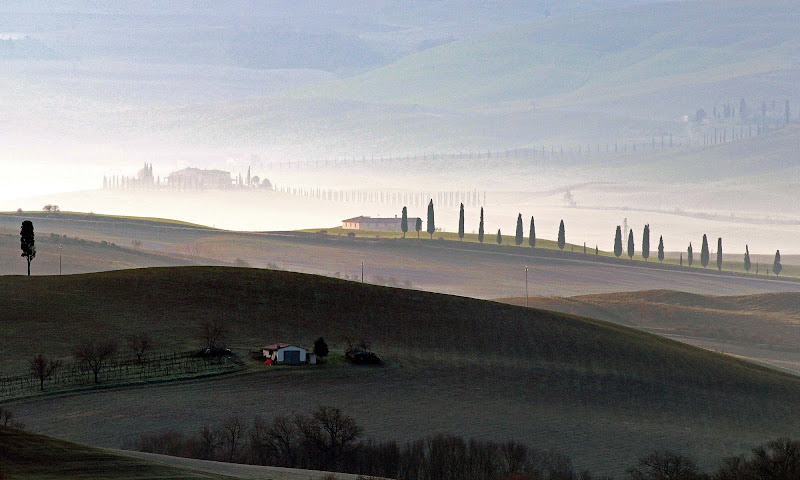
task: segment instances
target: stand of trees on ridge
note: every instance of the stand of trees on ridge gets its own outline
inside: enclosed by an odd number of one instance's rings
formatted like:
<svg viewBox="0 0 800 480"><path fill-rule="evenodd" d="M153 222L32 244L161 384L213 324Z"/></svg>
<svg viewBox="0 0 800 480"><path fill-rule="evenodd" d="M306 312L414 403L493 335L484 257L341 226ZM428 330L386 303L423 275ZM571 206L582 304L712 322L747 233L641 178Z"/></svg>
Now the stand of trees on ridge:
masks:
<svg viewBox="0 0 800 480"><path fill-rule="evenodd" d="M650 256L650 225L646 224L642 233L641 254L642 259L647 262ZM427 231L431 239L436 231L435 222L435 207L432 198L427 205ZM522 213L518 213L514 237L514 244L519 247L525 242ZM707 268L710 261L710 250L707 237L704 233L701 244L700 262L703 268ZM623 242L621 225L617 225L615 234L613 254L618 258L623 254ZM459 207L458 234L459 241L463 241L465 234L465 212L463 202ZM624 251L631 261L635 256L635 241L633 229L628 230L627 247ZM484 207L481 207L478 228L477 239L480 244L485 242L485 224ZM562 218L558 230L556 244L559 249L563 251L566 245L565 225ZM534 217L530 216L528 244L531 248L535 248L537 243ZM716 263L719 272L723 269L723 260L722 237L717 240ZM657 256L659 263L663 263L666 257L664 240L663 236L659 236L657 250ZM775 259L773 263L772 271L777 277L783 269L780 260L780 252L776 251ZM749 252L749 245L745 245L744 270L749 273L752 267ZM403 207L402 213L401 228L404 238L407 231L407 208ZM687 257L688 267L692 268L694 261L693 249L690 241L687 251ZM498 229L495 242L500 246L503 241L501 229ZM421 231L421 220L417 218L417 232ZM679 263L683 267L683 256L681 252ZM595 255L599 255L599 249L596 245ZM584 254L587 247L584 243Z"/></svg>

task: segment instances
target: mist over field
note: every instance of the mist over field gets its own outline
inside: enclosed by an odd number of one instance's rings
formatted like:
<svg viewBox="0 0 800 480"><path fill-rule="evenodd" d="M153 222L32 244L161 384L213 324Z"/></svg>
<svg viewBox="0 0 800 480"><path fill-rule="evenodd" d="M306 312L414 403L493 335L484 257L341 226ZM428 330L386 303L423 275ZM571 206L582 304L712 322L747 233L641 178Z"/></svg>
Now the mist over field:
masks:
<svg viewBox="0 0 800 480"><path fill-rule="evenodd" d="M40 210L44 204L58 204L62 210L174 218L223 228L260 231L334 227L353 215L396 216L411 197L437 198L437 226L449 232L457 229L458 205L469 191L480 198L467 204L467 231L476 230L479 207L486 208L488 230L512 233L517 214L536 217L542 237L554 239L559 220L566 220L569 241L610 250L615 226L626 221L638 233L649 222L671 251L681 251L704 234L724 238L731 251L800 252L798 186L800 43L800 7L794 2L738 2L728 5L699 2L596 1L474 2L437 1L387 2L210 2L185 0L177 2L4 2L0 7L0 167L0 210ZM192 192L176 189L102 188L104 178L135 178L144 164L150 164L158 181L186 167L224 170L235 180L248 173L268 180L273 189ZM426 202L409 205L410 214L423 216ZM345 200L330 200L341 191Z"/></svg>

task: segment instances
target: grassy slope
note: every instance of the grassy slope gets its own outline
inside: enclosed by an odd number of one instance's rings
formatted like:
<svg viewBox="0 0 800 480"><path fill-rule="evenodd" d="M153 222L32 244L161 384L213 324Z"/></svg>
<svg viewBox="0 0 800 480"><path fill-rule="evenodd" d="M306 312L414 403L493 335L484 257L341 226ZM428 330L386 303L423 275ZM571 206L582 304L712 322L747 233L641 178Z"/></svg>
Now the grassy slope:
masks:
<svg viewBox="0 0 800 480"><path fill-rule="evenodd" d="M502 439L512 437L544 447L555 447L572 453L582 467L618 472L648 448L693 448L704 461L740 451L749 444L796 429L796 404L790 400L800 393L800 380L781 373L617 325L577 317L464 298L374 286L292 273L243 269L192 267L177 269L148 269L65 277L1 278L2 288L20 293L0 299L0 309L6 312L4 358L28 358L33 344L57 355L86 334L118 335L145 329L161 342L176 346L195 345L199 322L218 318L230 327L230 344L243 351L277 340L307 345L320 334L328 339L335 351L343 348L345 338L366 338L391 365L386 369L361 371L346 367L254 374L200 382L149 387L151 393L142 396L140 389L111 390L82 396L25 401L17 404L20 419L37 430L112 446L135 438L136 432L157 431L167 425L185 429L198 428L201 421L218 422L232 411L245 416L263 414L262 393L280 387L287 401L270 408L277 413L308 409L321 402L351 409L371 436L404 438L444 431ZM136 419L114 414L118 404L126 404ZM598 444L594 449L580 449L588 437ZM57 421L43 412L61 411ZM686 425L703 425L687 432ZM398 397L419 400L397 402Z"/></svg>
<svg viewBox="0 0 800 480"><path fill-rule="evenodd" d="M215 479L232 478L219 475L171 466L155 461L137 458L118 453L85 446L0 426L0 471L11 478L19 480L35 479L39 480L54 479L65 480L90 478L99 480L128 479Z"/></svg>
<svg viewBox="0 0 800 480"><path fill-rule="evenodd" d="M530 298L530 305L550 310L590 316L659 333L754 347L796 351L800 336L797 326L800 321L800 296L796 293L766 294L722 297L661 290L578 296L567 298ZM524 299L517 298L506 301L516 304L524 304Z"/></svg>
<svg viewBox="0 0 800 480"><path fill-rule="evenodd" d="M794 26L800 10L791 2L770 3L752 2L722 9L708 2L669 2L557 18L488 35L479 39L455 42L406 57L390 65L351 79L342 80L310 91L313 96L359 100L451 105L451 103L477 105L562 95L570 103L587 96L624 96L686 83L687 77L695 82L710 83L735 77L768 72L791 65L792 49L799 41Z"/></svg>

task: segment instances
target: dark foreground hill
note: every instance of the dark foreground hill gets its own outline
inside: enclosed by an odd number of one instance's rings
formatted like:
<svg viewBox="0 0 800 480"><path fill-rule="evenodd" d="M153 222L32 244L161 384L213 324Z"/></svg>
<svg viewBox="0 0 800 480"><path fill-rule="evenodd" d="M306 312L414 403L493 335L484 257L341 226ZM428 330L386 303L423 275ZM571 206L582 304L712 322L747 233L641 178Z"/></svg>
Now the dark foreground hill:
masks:
<svg viewBox="0 0 800 480"><path fill-rule="evenodd" d="M36 351L64 357L79 340L96 335L116 337L146 330L164 348L197 348L202 322L218 321L228 328L228 344L241 353L278 340L308 346L320 335L340 354L347 340L366 339L388 364L378 369L332 365L294 370L253 367L251 373L222 378L136 388L110 389L81 395L28 400L12 405L21 420L34 430L101 446L120 446L141 436L171 428L191 432L235 413L244 417L310 411L320 404L337 405L356 418L371 438L408 440L439 431L499 440L513 438L540 448L554 448L574 458L576 467L616 474L656 447L691 452L709 466L724 456L745 452L751 445L798 431L800 409L794 400L800 392L800 378L604 321L460 297L383 287L289 272L212 267L146 269L60 277L0 277L4 369L19 368Z"/></svg>
<svg viewBox="0 0 800 480"><path fill-rule="evenodd" d="M59 479L66 480L90 478L95 479L118 479L122 480L154 478L165 479L221 479L229 477L169 466L166 464L68 442L0 426L0 477L18 480L39 479Z"/></svg>

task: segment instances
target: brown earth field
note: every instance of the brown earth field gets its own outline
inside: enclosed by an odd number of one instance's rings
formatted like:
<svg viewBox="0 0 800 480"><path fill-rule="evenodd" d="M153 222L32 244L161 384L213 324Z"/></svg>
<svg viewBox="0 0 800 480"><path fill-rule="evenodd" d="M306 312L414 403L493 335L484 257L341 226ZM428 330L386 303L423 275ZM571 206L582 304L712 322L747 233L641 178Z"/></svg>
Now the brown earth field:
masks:
<svg viewBox="0 0 800 480"><path fill-rule="evenodd" d="M799 427L800 378L613 323L499 303L280 271L217 267L139 269L71 276L0 277L0 290L15 294L0 296L0 311L4 312L2 355L4 372L22 369L33 352L41 350L57 357L67 357L73 344L90 335L118 337L137 331L148 331L164 349L197 348L200 325L205 320L218 320L228 327L228 344L243 357L265 343L284 341L309 347L315 337L325 336L334 354L340 356L348 339L366 339L385 361L384 367L357 367L336 360L317 367L273 368L250 360L245 371L227 376L142 386L106 386L95 391L4 402L31 431L92 445L115 448L132 445L140 435L175 429L190 434L206 424L215 425L235 413L244 418L311 411L320 404L338 406L357 420L369 438L408 440L439 432L500 441L515 439L539 448L554 449L572 457L577 469L619 475L649 451L666 448L694 454L706 468L717 465L722 457L743 453L753 446L776 437L794 435Z"/></svg>
<svg viewBox="0 0 800 480"><path fill-rule="evenodd" d="M111 243L123 248L100 248L72 243L63 243L63 273L84 273L134 267L198 264L209 265L247 265L258 268L280 269L360 280L363 261L365 282L489 299L525 295L525 265L529 267L529 294L533 296L564 296L652 289L665 289L716 295L736 295L800 290L800 281L791 277L799 267L787 264L781 277L744 274L740 265L728 260L722 273L702 268L617 259L607 252L583 254L583 247L567 245L564 253L554 248L552 241L539 239L536 249L513 245L513 237L507 237L502 245L475 242L472 234L460 243L453 234L437 234L445 239L394 238L396 234L361 233L359 237L349 238L346 231L331 228L327 234L304 232L246 233L224 231L171 221L78 214L0 214L0 254L0 274L26 274L25 260L19 257L19 223L26 218L33 218L37 233L38 254L32 265L33 275L58 273L59 241L50 235L65 235L69 238ZM134 241L141 243L131 249Z"/></svg>
<svg viewBox="0 0 800 480"><path fill-rule="evenodd" d="M763 294L738 296L714 296L662 290L576 296L567 298L529 297L528 304L532 307L601 319L647 331L705 348L723 352L762 363L766 365L800 374L800 293ZM501 301L518 305L525 305L526 299L517 297Z"/></svg>

